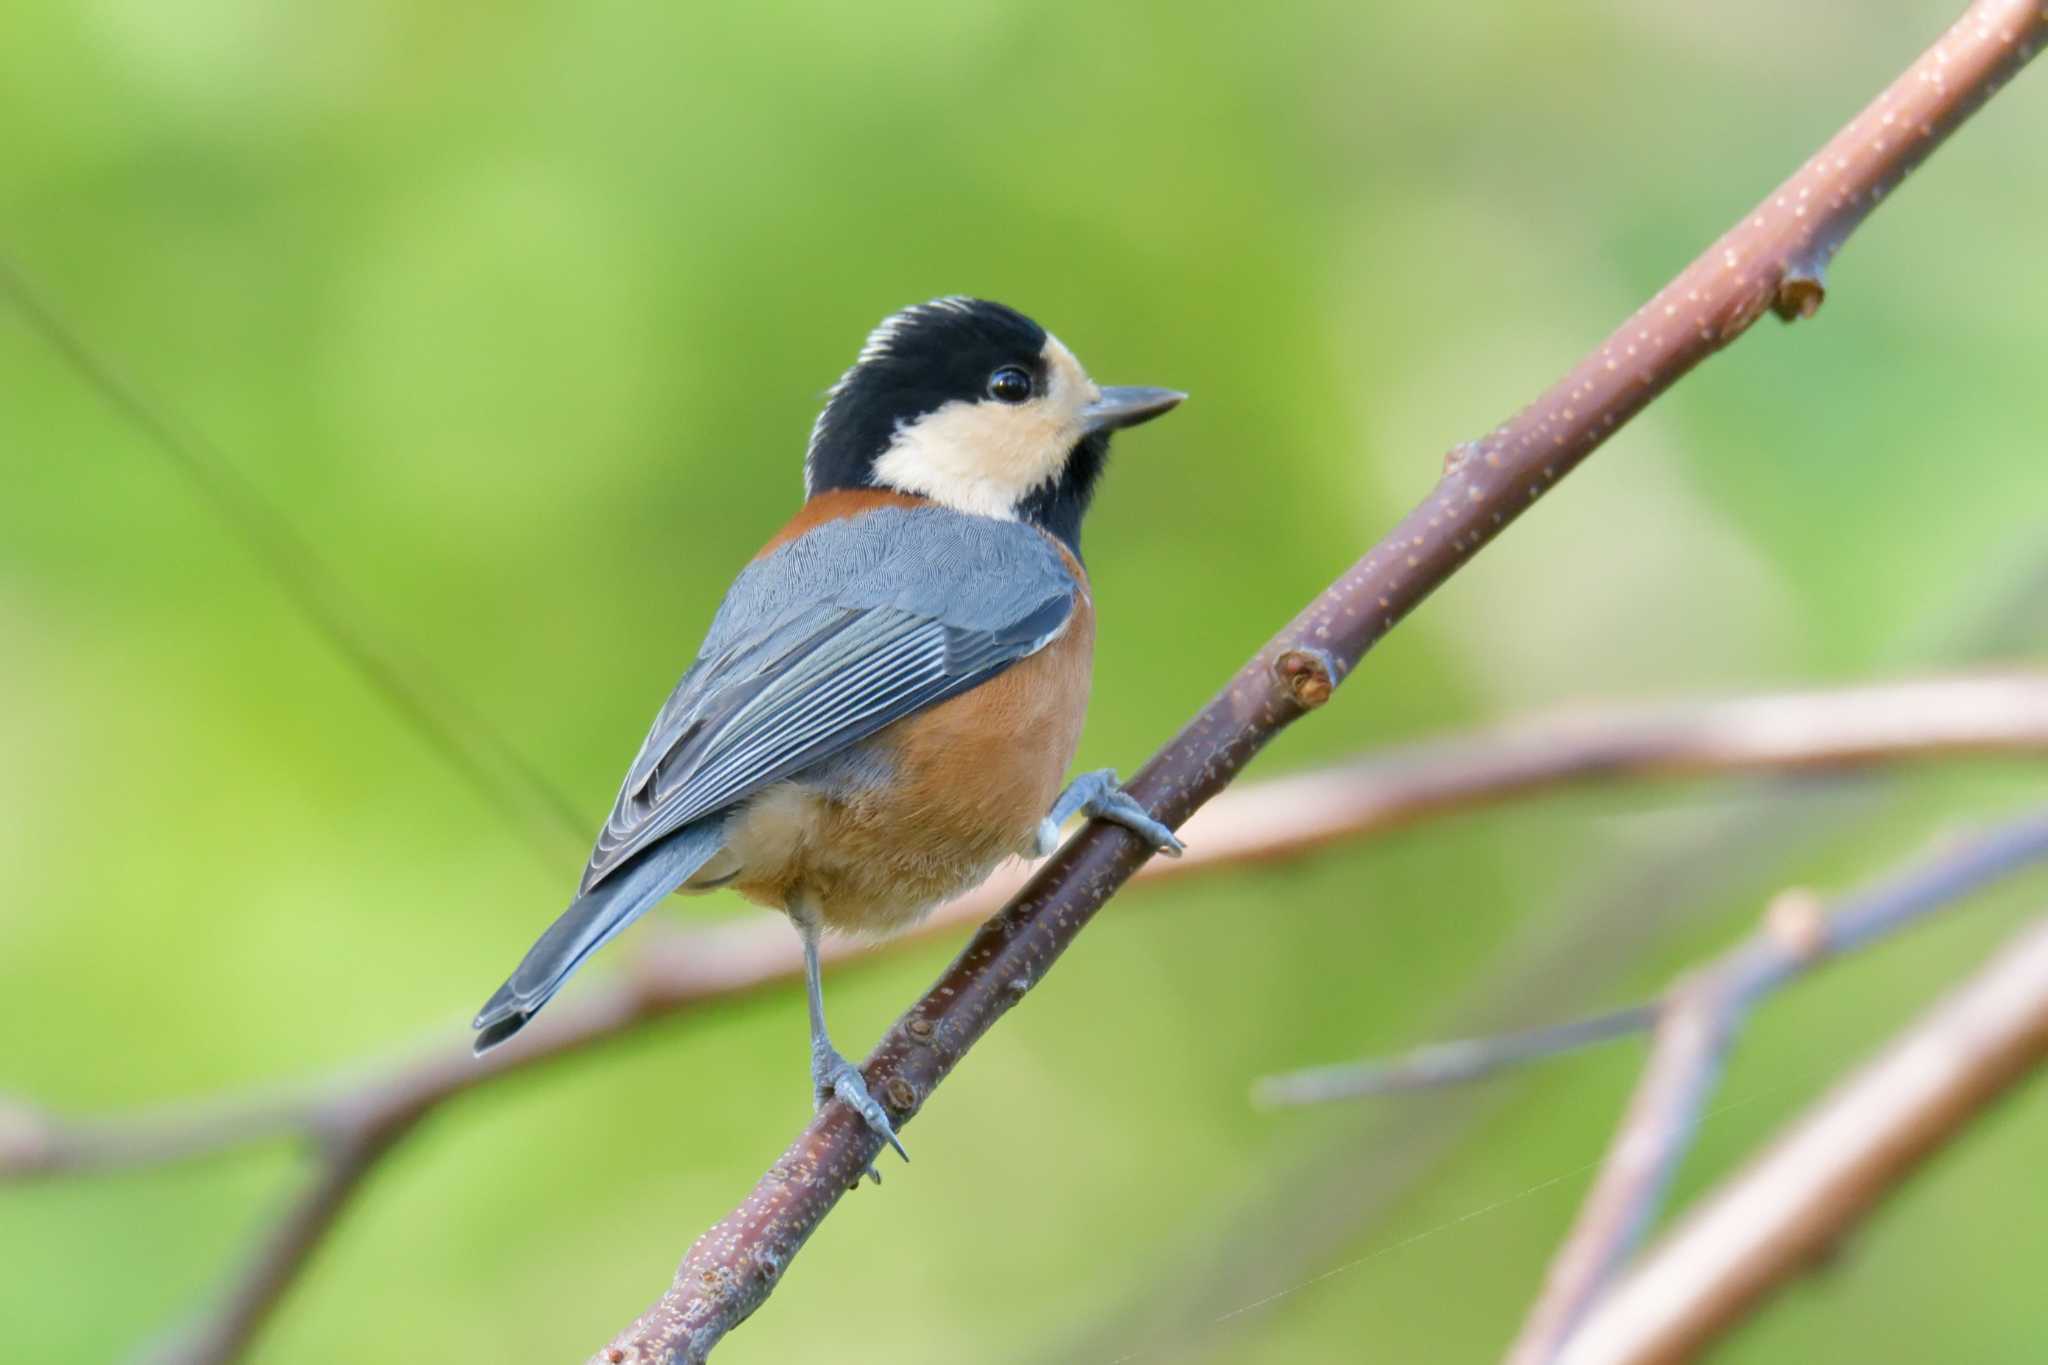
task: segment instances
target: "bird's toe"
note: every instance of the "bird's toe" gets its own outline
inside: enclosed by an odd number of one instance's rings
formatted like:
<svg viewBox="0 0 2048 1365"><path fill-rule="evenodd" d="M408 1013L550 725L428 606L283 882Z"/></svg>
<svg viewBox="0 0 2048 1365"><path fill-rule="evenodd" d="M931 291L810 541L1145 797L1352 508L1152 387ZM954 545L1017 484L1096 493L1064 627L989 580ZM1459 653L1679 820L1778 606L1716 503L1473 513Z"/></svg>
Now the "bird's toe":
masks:
<svg viewBox="0 0 2048 1365"><path fill-rule="evenodd" d="M834 1099L841 1101L861 1116L871 1130L879 1136L907 1163L907 1152L898 1138L887 1111L873 1096L860 1069L855 1064L833 1052L814 1072L815 1099L818 1108ZM880 1174L872 1169L867 1173L879 1184Z"/></svg>

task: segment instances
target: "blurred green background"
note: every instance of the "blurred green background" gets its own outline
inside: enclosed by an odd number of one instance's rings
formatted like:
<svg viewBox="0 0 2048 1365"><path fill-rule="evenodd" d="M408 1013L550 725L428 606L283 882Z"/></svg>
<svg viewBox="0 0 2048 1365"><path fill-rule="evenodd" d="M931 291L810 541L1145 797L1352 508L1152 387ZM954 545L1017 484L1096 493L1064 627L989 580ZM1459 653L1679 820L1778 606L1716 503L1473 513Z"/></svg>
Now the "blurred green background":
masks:
<svg viewBox="0 0 2048 1365"><path fill-rule="evenodd" d="M265 4L245 0L27 0L0 8L0 245L77 328L293 519L391 648L417 657L571 795L591 827L734 570L793 506L814 404L883 312L943 292L1008 300L1056 329L1104 381L1176 384L1195 400L1122 446L1089 530L1103 641L1082 764L1135 767L1266 635L1426 489L1444 452L1534 395L1874 94L1952 18L1954 4L1001 5ZM1598 1158L1641 1054L1624 1044L1467 1096L1268 1115L1246 1103L1256 1075L1428 1039L1531 963L1511 1012L1547 1019L1630 998L1745 930L1778 886L1842 886L2041 794L2038 767L1976 763L1847 784L1715 783L1570 794L1427 827L1345 853L1121 898L908 1133L916 1163L846 1202L722 1361L1487 1360L1511 1334ZM189 484L10 311L0 334L0 1089L85 1114L304 1076L453 1035L574 886L581 849L544 862L331 653ZM1855 679L2048 650L2028 578L2048 552L2046 75L2005 92L1854 239L1814 322L1761 328L1658 405L1393 636L1334 704L1260 760L1267 774L1553 703ZM260 1361L577 1360L653 1298L689 1240L747 1188L807 1113L801 996L786 989L666 1024L452 1104L388 1160L261 1339ZM1727 1360L2039 1360L2048 1263L2047 1090L2007 1105L1724 1352ZM0 1191L0 1358L116 1360L206 1302L303 1173L285 1149ZM1774 1003L1749 1031L1679 1191L1701 1188L2044 902L2039 876ZM859 1053L949 958L941 942L832 979L834 1032ZM679 914L753 914L727 897Z"/></svg>

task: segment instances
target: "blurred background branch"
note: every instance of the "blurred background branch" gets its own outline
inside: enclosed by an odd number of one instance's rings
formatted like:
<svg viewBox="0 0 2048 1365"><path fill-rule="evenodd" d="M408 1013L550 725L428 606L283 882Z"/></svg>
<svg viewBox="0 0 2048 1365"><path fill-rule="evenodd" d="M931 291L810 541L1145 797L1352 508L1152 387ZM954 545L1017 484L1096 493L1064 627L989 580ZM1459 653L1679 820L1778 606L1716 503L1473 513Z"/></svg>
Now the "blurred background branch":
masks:
<svg viewBox="0 0 2048 1365"><path fill-rule="evenodd" d="M1388 1059L1369 1059L1264 1078L1253 1093L1261 1103L1276 1106L1313 1104L1396 1092L1466 1084L1518 1065L1549 1059L1603 1042L1664 1028L1678 1001L1714 994L1687 987L1652 1003L1633 1005L1560 1023L1489 1036L1434 1043ZM1790 890L1772 903L1773 924L1787 933L1820 932L1802 926L1814 912L1807 893ZM1744 1006L1732 1001L1714 1000L1714 1014L1724 1028L1732 1028ZM1942 900L1914 902L1916 914L1940 907ZM1814 951L1839 951L1833 934Z"/></svg>
<svg viewBox="0 0 2048 1365"><path fill-rule="evenodd" d="M1138 874L1147 884L1273 862L1575 784L1852 769L1950 758L2048 755L2048 673L2005 671L1676 704L1575 708L1380 751L1332 768L1259 781L1220 795L1185 826L1201 842L1180 859L1148 862ZM363 1079L360 1063L286 1096L258 1093L123 1117L71 1120L42 1112L18 1098L0 1104L0 1179L171 1161L297 1134L314 1137L359 1126L350 1113L417 1108L681 1010L797 979L802 957L772 920L750 918L707 928L654 927L642 936L628 974L531 1026L531 1035L477 1060L454 1042ZM899 937L877 943L834 938L823 951L836 964L977 924L1015 894L1029 874L1014 864ZM1434 1053L1394 1064L1420 1073L1397 1080L1376 1063L1331 1084L1383 1088L1469 1079ZM1629 1027L1625 1012L1592 1031L1600 1037Z"/></svg>
<svg viewBox="0 0 2048 1365"><path fill-rule="evenodd" d="M1654 1003L1630 1006L1557 1024L1502 1034L1430 1044L1386 1060L1374 1059L1309 1069L1262 1079L1254 1089L1254 1101L1273 1107L1307 1105L1413 1090L1432 1089L1469 1083L1505 1069L1574 1052L1599 1043L1640 1034L1655 1027L1661 1009Z"/></svg>
<svg viewBox="0 0 2048 1365"><path fill-rule="evenodd" d="M1565 1365L1641 1365L1690 1359L1755 1310L1762 1298L1824 1263L1858 1222L2006 1091L2029 1078L2048 1058L2048 919L2036 919L1987 963L1897 1036L1880 1054L1821 1098L1754 1162L1708 1195L1597 1304L1557 1357Z"/></svg>
<svg viewBox="0 0 2048 1365"><path fill-rule="evenodd" d="M291 514L270 502L211 441L175 421L162 406L149 398L32 287L16 263L0 257L0 300L59 356L89 390L170 465L259 564L304 623L420 741L485 803L507 819L546 867L580 855L587 842L586 822L570 799L515 744L430 670L424 660L403 652L374 622L374 615L354 599L298 529Z"/></svg>
<svg viewBox="0 0 2048 1365"><path fill-rule="evenodd" d="M1696 1136L1700 1115L1722 1072L1724 1054L1755 1003L1821 964L1871 944L2048 855L2048 810L1975 837L1951 840L1937 853L1826 910L1810 893L1790 892L1773 901L1761 933L1715 961L1686 975L1666 993L1655 1012L1655 1039L1639 1084L1571 1232L1552 1263L1545 1285L1508 1356L1509 1365L1545 1365L1556 1358L1656 1216L1674 1172Z"/></svg>
<svg viewBox="0 0 2048 1365"><path fill-rule="evenodd" d="M1574 709L1388 750L1332 769L1253 783L1222 794L1187 824L1193 844L1183 859L1149 861L1139 875L1148 883L1268 863L1574 783L1838 769L1976 755L2034 756L2048 751L2048 674L2006 672L1653 706ZM128 1116L70 1120L16 1099L0 1105L0 1178L19 1179L187 1159L242 1145L296 1138L309 1142L320 1169L253 1250L216 1312L162 1357L192 1365L236 1358L381 1157L441 1104L487 1082L566 1055L676 1013L797 979L802 963L789 935L765 918L647 934L624 978L573 995L513 1044L476 1060L459 1039L373 1071L359 1065L290 1092L230 1096ZM1022 868L1007 868L988 884L939 911L916 930L917 937L955 932L985 918L1022 884ZM826 945L833 961L853 960L895 947L840 939Z"/></svg>
<svg viewBox="0 0 2048 1365"><path fill-rule="evenodd" d="M1176 1232L1185 1250L1155 1268L1146 1284L1033 1360L1240 1360L1269 1317L1285 1316L1325 1280L1372 1265L1384 1272L1393 1253L1419 1254L1444 1225L1373 1246L1347 1260L1343 1252L1378 1234L1433 1184L1444 1184L1458 1167L1499 1163L1472 1150L1503 1141L1518 1151L1522 1136L1496 1137L1527 1083L1460 1087L1393 1105L1348 1106L1324 1112L1345 1121L1307 1153L1249 1182L1234 1212ZM1745 930L1775 866L1810 866L1820 850L1850 830L1887 828L1910 802L1912 769L1894 768L1831 776L1793 772L1756 787L1672 843L1615 852L1596 869L1562 925L1534 923L1513 936L1433 1009L1436 1032L1485 1039L1543 1034L1534 1021L1584 1007L1636 973L1661 942L1709 919L1723 903L1745 905ZM1906 632L1925 641L1922 666L2040 651L2048 642L2040 586L2048 582L2048 561L2035 556L2014 564L2005 582L1935 607L1931 620ZM1505 1219L1515 1204L1597 1168L1597 1163L1561 1175L1551 1170L1506 1202L1491 1183L1449 1226L1460 1227L1470 1218ZM1592 1094L1568 1109L1543 1104L1544 1126L1598 1105ZM1470 1346L1475 1355L1492 1355L1500 1341L1481 1338ZM1359 1067L1349 1062L1326 1070L1350 1078ZM1533 1268L1550 1249L1532 1249Z"/></svg>

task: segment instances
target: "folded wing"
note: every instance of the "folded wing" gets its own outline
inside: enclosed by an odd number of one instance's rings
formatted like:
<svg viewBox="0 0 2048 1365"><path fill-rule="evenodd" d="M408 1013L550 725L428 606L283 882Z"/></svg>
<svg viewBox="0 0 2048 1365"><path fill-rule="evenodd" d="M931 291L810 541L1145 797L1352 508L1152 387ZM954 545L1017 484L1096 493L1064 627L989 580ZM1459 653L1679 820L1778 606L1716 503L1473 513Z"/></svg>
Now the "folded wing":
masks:
<svg viewBox="0 0 2048 1365"><path fill-rule="evenodd" d="M932 508L885 507L817 527L752 564L735 582L689 672L663 708L626 778L582 880L585 893L663 837L872 735L890 723L985 681L1054 639L1070 617L1079 586L1046 536L1026 526Z"/></svg>

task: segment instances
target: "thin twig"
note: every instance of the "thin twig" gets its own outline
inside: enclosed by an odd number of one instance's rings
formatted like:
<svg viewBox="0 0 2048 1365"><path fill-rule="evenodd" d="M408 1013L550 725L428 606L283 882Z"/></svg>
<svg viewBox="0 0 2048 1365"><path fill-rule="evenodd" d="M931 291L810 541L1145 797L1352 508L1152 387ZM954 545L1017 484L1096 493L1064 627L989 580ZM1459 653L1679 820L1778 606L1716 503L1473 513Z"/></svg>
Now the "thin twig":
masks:
<svg viewBox="0 0 2048 1365"><path fill-rule="evenodd" d="M1689 1359L1754 1310L1764 1297L1820 1261L1859 1220L1999 1096L2048 1062L2048 917L2034 921L1984 967L1903 1032L1875 1059L1816 1103L1751 1165L1701 1201L1678 1228L1602 1299L1561 1352L1561 1365L1661 1365Z"/></svg>
<svg viewBox="0 0 2048 1365"><path fill-rule="evenodd" d="M1230 1199L1234 1210L1179 1238L1194 1249L1155 1265L1145 1283L1089 1321L1055 1334L1019 1360L1192 1361L1235 1358L1246 1335L1296 1293L1360 1262L1338 1262L1339 1249L1355 1250L1502 1109L1502 1092L1462 1087L1425 1104L1355 1107L1308 1152L1278 1166L1267 1165ZM1611 988L1654 941L1726 902L1737 880L1747 885L1791 850L1870 816L1901 789L1897 773L1803 773L1793 769L1762 785L1674 847L1639 861L1626 856L1598 864L1597 888L1575 895L1560 921L1545 917L1499 945L1492 962L1435 1007L1440 1035L1481 1037L1521 1027ZM1997 583L1973 589L1926 619L1949 624L1934 632L1905 627L1906 636L1941 640L1933 662L2030 657L2044 644L2041 603L2048 600L2048 553L2037 547Z"/></svg>
<svg viewBox="0 0 2048 1365"><path fill-rule="evenodd" d="M1977 754L2032 754L2048 751L2048 674L2017 673L1943 678L1676 705L1562 712L1386 750L1342 767L1252 784L1224 793L1188 824L1194 846L1185 858L1147 862L1141 876L1154 880L1273 861L1575 782L1842 767ZM284 1215L289 1232L268 1233L211 1317L180 1340L173 1359L193 1365L239 1355L371 1167L354 1154L387 1152L424 1114L471 1089L687 1009L794 979L802 964L795 940L778 922L765 918L651 935L629 975L561 1002L516 1041L477 1062L455 1041L376 1071L355 1068L297 1089L228 1096L125 1116L68 1120L23 1103L0 1103L0 1180L182 1160L260 1142L312 1137L322 1164L312 1183ZM1007 869L988 885L944 908L911 937L951 932L986 917L1024 881L1022 869ZM866 956L874 947L837 939L826 947L833 960Z"/></svg>
<svg viewBox="0 0 2048 1365"><path fill-rule="evenodd" d="M1718 960L1688 975L1662 998L1651 1057L1573 1228L1552 1262L1542 1291L1507 1357L1508 1365L1549 1365L1602 1293L1655 1216L1676 1167L1691 1144L1699 1114L1717 1079L1728 1045L1757 1001L1815 967L1887 936L2048 855L2048 808L1975 837L1953 843L1902 872L1844 899L1827 912L1807 893L1793 893L1774 903L1763 930Z"/></svg>
<svg viewBox="0 0 2048 1365"><path fill-rule="evenodd" d="M764 917L653 936L623 980L563 1001L512 1043L476 1060L459 1040L371 1074L355 1070L291 1091L235 1095L126 1116L73 1121L22 1103L0 1103L0 1179L58 1175L200 1157L233 1147L296 1137L311 1139L318 1164L314 1177L253 1249L217 1305L164 1348L157 1365L217 1365L241 1356L379 1159L432 1110L468 1091L679 1012L796 978L801 954L784 925ZM1342 837L1349 827L1367 836L1456 811L1439 784L1418 781L1415 749L1346 767L1346 780L1334 785L1313 774L1240 788L1208 807L1192 829L1213 831L1181 859L1149 862L1141 875L1151 881L1297 855ZM2048 676L2006 680L1966 678L1897 685L1927 712L1923 736L1891 722L1885 730L1899 742L1891 755L1870 748L1871 734L1851 742L1854 762L1929 758L1957 752L2035 752L2048 748ZM1002 903L1024 876L1010 870L944 909L903 943L979 920ZM1494 768L1511 795L1536 791L1520 747ZM1693 722L1716 727L1729 702L1666 713L1675 739ZM1474 751L1463 764L1474 804L1490 799L1487 763ZM1600 769L1578 761L1571 743L1556 747L1560 783ZM877 947L839 938L826 943L828 960L871 957ZM1528 721L1518 732L1532 739L1554 723L1584 734L1583 716ZM1966 736L1958 725L1959 710L1979 714L1984 724ZM1832 708L1833 698L1818 693L1807 703L1817 715ZM1431 748L1456 753L1461 740L1434 741ZM1985 709L1985 683L1993 683L1999 702ZM1483 749L1499 731L1461 742Z"/></svg>
<svg viewBox="0 0 2048 1365"><path fill-rule="evenodd" d="M1150 1283L1072 1334L1064 1333L1029 1358L1046 1364L1082 1360L1157 1362L1235 1361L1261 1320L1286 1305L1297 1291L1357 1264L1361 1245L1504 1110L1505 1092L1484 1086L1439 1092L1430 1103L1350 1106L1325 1122L1323 1139L1285 1166L1263 1165L1231 1199L1234 1213L1205 1228L1183 1230L1186 1251L1155 1267ZM1488 964L1431 1008L1446 1035L1480 1036L1518 1026L1620 983L1656 941L1752 886L1757 873L1828 830L1868 817L1884 784L1867 778L1824 786L1797 777L1770 784L1739 804L1721 808L1675 847L1592 863L1592 881L1559 916L1543 916L1497 944Z"/></svg>
<svg viewBox="0 0 2048 1365"><path fill-rule="evenodd" d="M1648 1031L1655 1025L1660 1007L1656 1003L1635 1005L1558 1024L1479 1038L1434 1043L1388 1059L1376 1059L1308 1069L1260 1079L1253 1090L1255 1102L1269 1107L1300 1106L1376 1095L1465 1084L1507 1068L1582 1050L1596 1044Z"/></svg>
<svg viewBox="0 0 2048 1365"><path fill-rule="evenodd" d="M151 1365L210 1365L238 1358L248 1347L385 1152L413 1125L409 1119L387 1123L380 1131L365 1130L331 1144L317 1177L293 1198L283 1215L249 1253L245 1267L219 1306L149 1356Z"/></svg>
<svg viewBox="0 0 2048 1365"><path fill-rule="evenodd" d="M1391 533L1267 644L1129 785L1132 795L1170 826L1178 826L1229 782L1278 731L1321 703L1375 642L1617 428L1708 355L1741 334L1769 307L1792 319L1819 307L1822 274L1835 251L1874 205L2024 62L2047 19L2043 3L1979 0L1955 29L1842 134L1533 405L1483 439L1453 451L1438 486ZM1030 990L1149 853L1129 832L1096 823L1067 845L1004 911L983 927L939 983L890 1030L865 1066L867 1082L901 1127L991 1025ZM879 1140L846 1106L834 1103L808 1125L734 1212L696 1240L662 1297L593 1358L601 1363L698 1361L765 1300L810 1235L879 1152Z"/></svg>
<svg viewBox="0 0 2048 1365"><path fill-rule="evenodd" d="M2048 751L2048 675L2010 673L1610 712L1566 712L1395 749L1341 767L1226 791L1187 827L1197 843L1182 860L1146 864L1144 878L1172 878L1284 857L1573 782L1792 769L1964 755ZM105 1119L64 1119L28 1105L0 1105L0 1180L192 1158L256 1142L313 1137L320 1171L250 1258L211 1317L178 1341L176 1362L195 1365L239 1356L378 1157L441 1103L536 1063L562 1057L665 1016L796 978L802 958L783 926L765 918L652 936L630 975L562 1002L515 1041L477 1063L460 1044L445 1044L373 1073L357 1068L289 1093L255 1093ZM943 910L919 933L941 933L986 917L1023 879L1010 871ZM836 961L873 952L847 938L826 943Z"/></svg>
<svg viewBox="0 0 2048 1365"><path fill-rule="evenodd" d="M1247 785L1220 796L1189 827L1200 840L1185 859L1147 863L1146 880L1265 862L1577 780L1760 771L2048 750L2048 676L2014 674L1940 679L1612 712L1574 711L1399 748L1336 769ZM234 1096L119 1117L69 1121L23 1104L0 1108L0 1179L58 1175L200 1157L232 1147L303 1136L315 1138L323 1169L286 1215L291 1235L268 1234L212 1320L180 1340L174 1360L194 1362L233 1359L264 1319L249 1307L280 1295L370 1165L355 1154L384 1152L431 1110L468 1090L680 1011L792 979L801 962L782 926L765 918L655 936L628 980L562 1003L514 1045L478 1063L454 1043L372 1074L356 1069L293 1091ZM940 932L986 915L1012 888L1000 880L949 907L925 932ZM840 939L827 947L836 957L866 956L858 944ZM1755 737L1768 731L1784 738L1761 746Z"/></svg>
<svg viewBox="0 0 2048 1365"><path fill-rule="evenodd" d="M1577 781L1778 770L2048 750L2048 675L2010 674L1948 678L1672 706L1563 713L1397 748L1340 768L1247 785L1221 796L1187 827L1196 843L1184 859L1147 863L1147 881L1271 861ZM254 1251L212 1315L179 1340L170 1359L191 1365L229 1360L241 1353L378 1158L430 1111L472 1089L679 1012L793 979L802 965L793 935L766 917L651 937L629 975L561 1002L521 1037L478 1062L456 1041L372 1072L357 1068L303 1087L220 1098L124 1116L69 1120L23 1103L0 1103L0 1179L19 1179L182 1160L261 1142L312 1138L320 1164L313 1180ZM919 934L954 931L991 913L1024 878L1014 869L938 913ZM826 949L836 960L866 956L872 948L837 939Z"/></svg>
<svg viewBox="0 0 2048 1365"><path fill-rule="evenodd" d="M575 805L505 734L443 684L419 657L409 657L375 631L342 584L288 517L243 476L210 440L176 423L89 345L11 262L0 256L0 294L100 400L135 429L220 516L311 629L453 772L518 828L532 851L552 868L563 845L579 856L591 829Z"/></svg>
<svg viewBox="0 0 2048 1365"><path fill-rule="evenodd" d="M1306 845L1357 838L1448 811L1465 811L1571 783L1845 769L1903 759L2012 751L2032 745L2042 735L2048 673L2008 672L1768 694L1714 701L1632 707L1581 707L1513 721L1466 734L1385 749L1356 762L1264 782L1260 801L1189 826L1205 846L1223 838L1282 857Z"/></svg>
<svg viewBox="0 0 2048 1365"><path fill-rule="evenodd" d="M2048 673L2012 672L1946 677L1680 704L1560 711L1461 734L1388 748L1351 763L1246 785L1221 795L1186 825L1193 846L1182 859L1149 861L1140 875L1147 883L1272 862L1577 783L1846 768L1967 756L2029 756L2048 753ZM369 1094L399 1092L439 1102L481 1084L683 1010L792 980L802 967L796 939L766 916L711 926L650 931L629 973L564 1000L509 1044L479 1062L455 1041L373 1070L358 1065L306 1086L221 1097L120 1116L68 1120L24 1102L0 1099L0 1181L166 1162L320 1131L363 1111ZM942 909L905 937L876 944L837 938L824 945L828 961L859 959L977 922L1008 900L1029 874L1014 866Z"/></svg>

